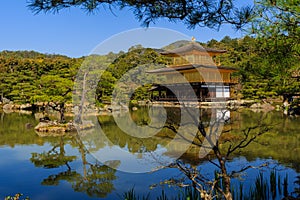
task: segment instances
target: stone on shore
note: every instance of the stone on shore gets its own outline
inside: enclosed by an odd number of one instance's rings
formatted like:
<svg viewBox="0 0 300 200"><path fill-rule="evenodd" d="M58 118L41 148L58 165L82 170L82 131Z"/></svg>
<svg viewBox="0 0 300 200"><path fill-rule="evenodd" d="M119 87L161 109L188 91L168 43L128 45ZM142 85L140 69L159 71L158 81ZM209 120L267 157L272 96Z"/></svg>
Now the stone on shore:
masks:
<svg viewBox="0 0 300 200"><path fill-rule="evenodd" d="M258 110L267 111L265 112L271 111L275 109L275 107L268 103L254 103L256 104L252 104L250 107L250 109L254 110L254 111Z"/></svg>

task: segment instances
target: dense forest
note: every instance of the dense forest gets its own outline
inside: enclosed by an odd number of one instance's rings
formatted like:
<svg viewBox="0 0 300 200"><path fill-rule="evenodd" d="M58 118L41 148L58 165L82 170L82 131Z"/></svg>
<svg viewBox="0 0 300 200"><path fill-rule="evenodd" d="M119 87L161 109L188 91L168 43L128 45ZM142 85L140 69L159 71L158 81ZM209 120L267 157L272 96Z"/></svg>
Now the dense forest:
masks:
<svg viewBox="0 0 300 200"><path fill-rule="evenodd" d="M168 64L168 59L164 57L159 53L161 50L145 48L139 45L129 48L128 52L110 53L106 55L92 55L88 57L72 58L60 55L55 55L43 54L32 51L4 51L0 52L0 101L11 101L17 104L23 104L28 103L33 105L43 103L55 102L63 105L72 101L72 93L76 76L83 62L87 63L89 58L93 58L93 63L89 63L94 70L104 66L106 70L101 74L101 80L97 85L97 92L96 99L97 103L101 104L110 102L112 93L118 80L129 70L137 68L142 71L145 66L149 69ZM215 40L211 40L206 43L200 43L205 47L227 50L227 53L221 55L220 58L222 66L230 66L239 69L236 74L239 78L241 87L237 90L239 98L250 99L263 99L274 98L282 100L289 95L300 94L299 76L296 75L300 68L299 63L299 45L289 38L284 36L274 39L256 39L249 36L233 39L228 36L219 41ZM133 94L131 98L134 100L145 100L149 98L148 89L152 87L148 80L155 82L155 77L150 77L150 75L145 75L145 77L133 77L139 80L139 84L144 86L137 89ZM184 44L184 41L178 41L174 43L162 48L162 50L170 49L178 47ZM132 80L127 79L128 84L121 86L119 93L127 91L127 94Z"/></svg>

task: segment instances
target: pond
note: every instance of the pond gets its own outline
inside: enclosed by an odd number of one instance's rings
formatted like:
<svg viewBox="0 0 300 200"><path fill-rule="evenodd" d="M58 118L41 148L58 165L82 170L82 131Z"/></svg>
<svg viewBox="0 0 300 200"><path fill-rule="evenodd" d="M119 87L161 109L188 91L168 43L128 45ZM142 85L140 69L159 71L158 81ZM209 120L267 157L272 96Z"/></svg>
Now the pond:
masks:
<svg viewBox="0 0 300 200"><path fill-rule="evenodd" d="M97 129L59 136L51 137L36 133L33 128L24 125L29 123L34 126L38 124L39 113L26 114L18 113L0 113L0 200L6 196L21 193L33 199L92 199L96 198L107 199L123 199L124 193L134 189L135 193L142 196L149 194L152 199L164 192L169 196L175 197L182 192L184 188L178 187L178 183L190 183L178 168L165 167L174 161L180 160L187 165L197 168L204 175L210 179L214 179L215 166L207 160L209 154L199 158L199 148L189 144L184 144L168 129L158 129L154 125L164 125L165 120L170 120L175 124L181 123L182 127L185 119L179 108L167 108L165 116L162 108L155 108L149 111L145 108L139 108L138 110L127 113L119 113L114 116L110 115L96 116L88 118L97 125ZM244 191L250 191L260 173L268 180L273 171L283 180L287 176L287 194L297 196L294 192L299 186L295 182L300 171L300 118L291 118L283 116L281 112L256 112L246 110L227 111L226 116L231 119L224 122L222 129L226 131L219 138L224 141L237 139L249 127L253 127L258 124L270 127L267 131L246 147L234 152L229 159L227 167L229 171L236 171L247 166L253 166L232 180L233 190L237 191L242 186ZM206 109L200 111L203 121L209 125L211 118L219 115L217 111ZM141 127L150 127L146 135L138 136ZM274 199L281 199L284 192L279 192ZM224 144L220 149L229 147ZM183 130L190 130L190 126ZM129 135L127 130L132 130Z"/></svg>

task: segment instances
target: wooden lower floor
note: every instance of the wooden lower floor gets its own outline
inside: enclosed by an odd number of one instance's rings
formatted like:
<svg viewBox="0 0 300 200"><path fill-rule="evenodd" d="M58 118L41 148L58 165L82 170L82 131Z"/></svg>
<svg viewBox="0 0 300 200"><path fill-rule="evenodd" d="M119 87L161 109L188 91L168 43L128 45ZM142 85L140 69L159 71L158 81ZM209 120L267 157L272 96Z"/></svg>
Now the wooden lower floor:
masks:
<svg viewBox="0 0 300 200"><path fill-rule="evenodd" d="M219 100L225 101L230 99L231 93L231 88L229 84L225 85L217 83L204 84L198 83L191 84L178 84L160 85L156 85L152 87L150 91L152 101L195 101L200 102L221 101Z"/></svg>

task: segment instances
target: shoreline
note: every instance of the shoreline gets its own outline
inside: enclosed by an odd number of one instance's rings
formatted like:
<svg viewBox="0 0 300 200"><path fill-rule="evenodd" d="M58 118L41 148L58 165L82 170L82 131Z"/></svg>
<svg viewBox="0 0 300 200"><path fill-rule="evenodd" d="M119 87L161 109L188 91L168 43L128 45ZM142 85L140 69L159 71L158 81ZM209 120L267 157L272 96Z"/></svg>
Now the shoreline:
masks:
<svg viewBox="0 0 300 200"><path fill-rule="evenodd" d="M208 109L212 108L219 109L234 109L247 108L255 110L270 111L275 109L280 110L281 109L278 102L274 103L269 103L264 101L252 100L227 100L229 101L195 102L181 102L183 103L176 102L156 101L152 102L148 101L138 101L134 104L130 104L128 108L126 105L112 105L106 104L104 107L88 106L86 114L95 115L108 115L113 112L120 111L136 110L140 107L145 107L143 106L178 108L182 107L182 104L187 107L190 107L202 109ZM52 112L54 113L58 111L49 108L46 104L42 105L20 104L15 104L11 102L6 104L0 103L0 111L7 113L17 112L18 113L28 114L44 112L47 113ZM75 116L76 111L78 111L78 106L74 106L73 104L66 104L65 113L66 116Z"/></svg>

